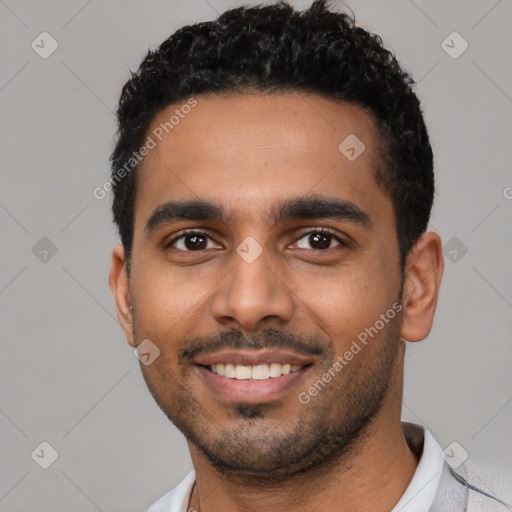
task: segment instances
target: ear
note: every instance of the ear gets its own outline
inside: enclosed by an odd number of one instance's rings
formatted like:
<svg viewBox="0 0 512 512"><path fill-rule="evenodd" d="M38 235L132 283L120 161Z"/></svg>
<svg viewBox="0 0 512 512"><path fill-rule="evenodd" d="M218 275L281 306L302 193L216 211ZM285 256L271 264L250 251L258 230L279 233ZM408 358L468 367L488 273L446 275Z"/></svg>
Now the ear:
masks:
<svg viewBox="0 0 512 512"><path fill-rule="evenodd" d="M430 332L432 326L437 303L440 285L444 267L441 238L434 232L428 232L423 234L413 247L407 258L405 273L405 279L402 303L404 310L401 337L407 341L415 342L420 341L427 337Z"/></svg>
<svg viewBox="0 0 512 512"><path fill-rule="evenodd" d="M126 338L129 345L135 347L135 342L133 334L133 316L131 308L129 280L126 270L125 252L122 245L117 245L113 250L109 282L114 298L116 306L117 316Z"/></svg>

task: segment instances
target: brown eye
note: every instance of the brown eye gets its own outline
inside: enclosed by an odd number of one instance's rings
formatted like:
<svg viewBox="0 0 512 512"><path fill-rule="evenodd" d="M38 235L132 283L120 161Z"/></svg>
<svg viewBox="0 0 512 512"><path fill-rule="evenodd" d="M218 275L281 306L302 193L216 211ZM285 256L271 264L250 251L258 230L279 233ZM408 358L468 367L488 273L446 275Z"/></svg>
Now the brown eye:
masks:
<svg viewBox="0 0 512 512"><path fill-rule="evenodd" d="M215 248L213 241L208 235L202 232L193 231L183 233L171 241L168 246L182 251L189 252L200 251L208 249Z"/></svg>
<svg viewBox="0 0 512 512"><path fill-rule="evenodd" d="M326 231L320 230L315 230L304 234L297 242L298 247L302 249L325 250L329 249L333 247L341 245L345 245L338 237L331 233Z"/></svg>

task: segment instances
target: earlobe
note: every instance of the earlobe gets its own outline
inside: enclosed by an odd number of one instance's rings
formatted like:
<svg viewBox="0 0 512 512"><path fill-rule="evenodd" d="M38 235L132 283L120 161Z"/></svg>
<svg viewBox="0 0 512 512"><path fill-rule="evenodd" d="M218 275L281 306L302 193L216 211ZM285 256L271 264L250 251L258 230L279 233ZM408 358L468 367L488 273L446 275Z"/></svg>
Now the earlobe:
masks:
<svg viewBox="0 0 512 512"><path fill-rule="evenodd" d="M404 310L401 337L410 342L420 341L427 337L431 329L435 313L444 266L442 250L442 243L440 237L435 232L429 232L422 235L408 255L406 264L404 290L402 300Z"/></svg>
<svg viewBox="0 0 512 512"><path fill-rule="evenodd" d="M118 245L113 249L111 267L109 278L109 283L115 300L117 316L128 343L132 346L135 346L135 341L133 335L133 319L132 306L130 300L130 288L129 281L126 270L126 262L124 249L122 245Z"/></svg>

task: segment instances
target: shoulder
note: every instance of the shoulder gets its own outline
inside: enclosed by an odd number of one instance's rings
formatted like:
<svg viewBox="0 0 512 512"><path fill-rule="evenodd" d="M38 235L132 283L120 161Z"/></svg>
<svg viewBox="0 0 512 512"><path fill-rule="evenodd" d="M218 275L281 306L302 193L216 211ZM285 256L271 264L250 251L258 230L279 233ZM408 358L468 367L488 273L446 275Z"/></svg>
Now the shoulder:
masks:
<svg viewBox="0 0 512 512"><path fill-rule="evenodd" d="M503 476L499 476L484 469L476 465L470 465L466 467L466 475L463 477L457 474L456 478L462 481L468 487L468 501L467 512L478 512L482 511L489 512L512 512L512 504L503 502L500 492L504 487Z"/></svg>
<svg viewBox="0 0 512 512"><path fill-rule="evenodd" d="M443 469L441 492L439 498L441 498L440 502L446 507L454 497L458 497L458 503L465 503L465 512L512 512L512 506L504 502L499 496L499 489L503 486L498 484L497 480L477 466L473 465L465 465L455 470L445 463ZM439 511L445 510L445 508L440 507Z"/></svg>
<svg viewBox="0 0 512 512"><path fill-rule="evenodd" d="M407 441L412 450L420 459L418 467L411 483L399 505L405 500L406 504L419 502L421 498L424 502L431 504L428 512L512 512L512 505L505 503L505 489L512 488L510 480L506 483L506 475L496 473L492 468L485 468L467 461L459 465L449 464L449 459L445 458L441 447L428 430L422 427L404 422L403 427ZM411 510L417 510L414 506Z"/></svg>

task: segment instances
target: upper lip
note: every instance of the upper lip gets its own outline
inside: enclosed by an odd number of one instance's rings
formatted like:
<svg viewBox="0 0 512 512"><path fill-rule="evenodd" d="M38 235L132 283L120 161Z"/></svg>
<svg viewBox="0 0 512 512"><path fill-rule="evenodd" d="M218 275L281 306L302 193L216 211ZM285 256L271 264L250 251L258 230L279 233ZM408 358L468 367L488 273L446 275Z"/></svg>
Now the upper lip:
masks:
<svg viewBox="0 0 512 512"><path fill-rule="evenodd" d="M313 363L312 359L292 352L264 349L258 350L226 350L211 354L207 354L199 356L194 359L194 363L200 365L209 366L217 364L232 364L244 366L256 366L262 364L269 364L273 363L284 364L290 364L293 366L303 366Z"/></svg>

